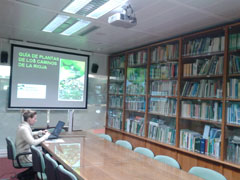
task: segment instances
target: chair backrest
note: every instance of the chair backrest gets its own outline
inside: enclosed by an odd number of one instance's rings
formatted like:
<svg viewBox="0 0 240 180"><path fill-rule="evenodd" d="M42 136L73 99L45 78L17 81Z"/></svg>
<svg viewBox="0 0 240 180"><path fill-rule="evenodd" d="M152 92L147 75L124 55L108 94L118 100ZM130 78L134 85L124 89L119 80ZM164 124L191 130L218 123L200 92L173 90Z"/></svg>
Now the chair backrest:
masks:
<svg viewBox="0 0 240 180"><path fill-rule="evenodd" d="M70 172L68 171L64 168L62 167L64 166L60 165L57 167L57 171L56 169L58 180L77 180L76 176Z"/></svg>
<svg viewBox="0 0 240 180"><path fill-rule="evenodd" d="M8 159L15 160L16 158L16 150L15 145L11 138L9 137L6 138L7 146L7 153Z"/></svg>
<svg viewBox="0 0 240 180"><path fill-rule="evenodd" d="M118 140L115 142L118 146L119 145L128 149L132 150L132 146L131 143L125 140Z"/></svg>
<svg viewBox="0 0 240 180"><path fill-rule="evenodd" d="M34 171L44 173L45 171L45 164L42 152L34 146L32 144L31 148L32 156L33 167Z"/></svg>
<svg viewBox="0 0 240 180"><path fill-rule="evenodd" d="M180 169L180 166L178 162L173 158L168 156L162 155L158 155L153 158L157 160L158 160L158 161L166 164L176 168Z"/></svg>
<svg viewBox="0 0 240 180"><path fill-rule="evenodd" d="M144 155L151 158L154 158L154 154L150 149L142 147L136 147L134 150L134 152L136 152Z"/></svg>
<svg viewBox="0 0 240 180"><path fill-rule="evenodd" d="M226 180L226 178L221 174L216 171L206 168L200 167L192 167L189 171L189 173L204 179L207 180Z"/></svg>
<svg viewBox="0 0 240 180"><path fill-rule="evenodd" d="M104 134L97 134L98 137L104 138L104 139L109 141L112 142L112 139L110 135Z"/></svg>
<svg viewBox="0 0 240 180"><path fill-rule="evenodd" d="M53 159L51 158L49 154L45 154L44 156L45 164L45 172L48 180L57 180L56 171L56 170L58 166L57 162Z"/></svg>

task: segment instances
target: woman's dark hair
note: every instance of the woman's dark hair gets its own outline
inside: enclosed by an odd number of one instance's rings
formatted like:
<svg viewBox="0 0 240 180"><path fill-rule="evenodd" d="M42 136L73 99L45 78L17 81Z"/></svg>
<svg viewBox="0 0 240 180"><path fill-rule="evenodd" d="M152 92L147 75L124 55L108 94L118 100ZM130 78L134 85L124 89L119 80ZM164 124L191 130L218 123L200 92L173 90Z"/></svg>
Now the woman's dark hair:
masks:
<svg viewBox="0 0 240 180"><path fill-rule="evenodd" d="M26 120L27 122L28 118L32 118L38 113L36 111L28 110L23 110L22 112L23 114L23 118L25 122Z"/></svg>

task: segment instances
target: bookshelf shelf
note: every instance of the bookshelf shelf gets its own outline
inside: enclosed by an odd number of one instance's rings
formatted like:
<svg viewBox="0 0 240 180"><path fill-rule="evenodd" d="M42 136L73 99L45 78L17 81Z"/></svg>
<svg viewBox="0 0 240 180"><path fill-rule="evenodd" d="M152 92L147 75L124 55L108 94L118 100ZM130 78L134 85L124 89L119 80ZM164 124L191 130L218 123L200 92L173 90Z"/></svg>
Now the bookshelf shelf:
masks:
<svg viewBox="0 0 240 180"><path fill-rule="evenodd" d="M123 110L123 108L117 107L107 107L110 109Z"/></svg>
<svg viewBox="0 0 240 180"><path fill-rule="evenodd" d="M193 55L183 55L182 58L185 59L190 59L201 58L205 58L213 56L217 56L224 55L224 52L220 51L222 52L214 52L201 54Z"/></svg>
<svg viewBox="0 0 240 180"><path fill-rule="evenodd" d="M210 78L208 79L217 78L223 78L223 75L200 75L196 76L183 76L182 80L183 78L183 80L192 79L203 79L204 78L205 79Z"/></svg>
<svg viewBox="0 0 240 180"><path fill-rule="evenodd" d="M147 97L151 97L162 98L172 98L176 99L178 97L176 96L162 96L154 95L150 95Z"/></svg>
<svg viewBox="0 0 240 180"><path fill-rule="evenodd" d="M228 77L240 77L240 73L238 74L229 74Z"/></svg>
<svg viewBox="0 0 240 180"><path fill-rule="evenodd" d="M181 96L180 98L183 100L191 100L206 101L221 101L224 99L220 98L205 98L195 97L191 97Z"/></svg>
<svg viewBox="0 0 240 180"><path fill-rule="evenodd" d="M106 132L113 136L113 140L122 139L130 140L134 147L140 146L150 148L157 154L164 154L169 155L178 160L181 165L183 170L188 171L192 166L199 165L206 167L218 169L229 179L233 179L229 172L240 178L240 156L236 161L232 155L237 153L236 147L240 148L240 141L238 145L232 140L234 136L240 137L240 127L237 123L240 116L240 101L238 94L238 87L240 88L240 69L240 22L233 26L228 25L184 36L174 39L157 43L128 51L108 57L111 63L113 57L120 57L114 65L109 64L110 77L107 84L117 91L108 91L108 104L117 96L122 98L122 108L113 108L107 104L107 124L109 119L114 119L115 115L119 116L121 120L121 128L117 128L107 125ZM202 154L188 150L190 147L184 147L182 143L183 134L186 130L187 138L187 142L196 135L203 139L204 131L208 126L210 131L208 137L216 143L215 149L211 153L207 148L206 154ZM170 130L175 141L160 141L153 132L153 129L163 134L165 133L164 128ZM138 127L134 131L130 130L131 125ZM124 69L118 64L124 60ZM221 136L209 136L216 132ZM121 77L121 82L118 80L110 80ZM122 86L121 91L118 91L118 86ZM236 45L238 50L232 49ZM112 83L119 84L112 87ZM158 59L167 59L162 62ZM209 144L213 147L213 141ZM237 88L233 90L234 85ZM112 72L116 69L116 73ZM230 97L238 97L235 99Z"/></svg>
<svg viewBox="0 0 240 180"><path fill-rule="evenodd" d="M226 124L227 126L232 127L236 127L240 128L240 124L231 124L230 123Z"/></svg>
<svg viewBox="0 0 240 180"><path fill-rule="evenodd" d="M146 113L144 111L140 111L136 110L125 109L125 111L131 112L142 113Z"/></svg>
<svg viewBox="0 0 240 180"><path fill-rule="evenodd" d="M222 122L210 120L200 119L196 118L192 118L182 117L180 118L184 120L195 121L202 122L206 123L215 124L221 125Z"/></svg>

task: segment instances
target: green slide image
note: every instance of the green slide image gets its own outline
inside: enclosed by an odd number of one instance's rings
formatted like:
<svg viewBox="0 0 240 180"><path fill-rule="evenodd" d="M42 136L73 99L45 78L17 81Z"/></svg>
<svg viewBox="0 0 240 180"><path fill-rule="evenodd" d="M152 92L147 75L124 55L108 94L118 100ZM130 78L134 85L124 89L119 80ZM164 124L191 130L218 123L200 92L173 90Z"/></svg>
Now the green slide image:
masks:
<svg viewBox="0 0 240 180"><path fill-rule="evenodd" d="M83 62L75 60L64 59L60 59L60 68L58 90L58 100L61 101L83 101L83 96L84 86L85 76L84 78L85 72L85 62Z"/></svg>

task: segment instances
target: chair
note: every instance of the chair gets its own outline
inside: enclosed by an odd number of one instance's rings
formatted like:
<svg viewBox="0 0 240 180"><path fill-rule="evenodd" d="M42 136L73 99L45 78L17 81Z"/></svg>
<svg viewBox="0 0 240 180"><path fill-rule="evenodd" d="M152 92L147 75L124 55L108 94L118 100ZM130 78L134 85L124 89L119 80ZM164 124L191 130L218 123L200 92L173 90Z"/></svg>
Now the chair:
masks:
<svg viewBox="0 0 240 180"><path fill-rule="evenodd" d="M192 167L189 171L189 173L204 179L207 180L227 180L223 175L213 170L207 168L199 167Z"/></svg>
<svg viewBox="0 0 240 180"><path fill-rule="evenodd" d="M29 169L18 174L17 175L18 178L26 176L28 176L30 172L31 174L32 163L21 163L19 159L22 156L31 154L31 152L28 152L20 153L16 155L16 150L13 140L9 137L6 138L7 148L7 156L9 160L12 160L13 167L18 169L23 168L29 168Z"/></svg>
<svg viewBox="0 0 240 180"><path fill-rule="evenodd" d="M76 179L75 175L68 171L64 168L62 167L64 166L60 165L57 167L56 173L57 173L58 180L77 180L77 177Z"/></svg>
<svg viewBox="0 0 240 180"><path fill-rule="evenodd" d="M45 166L45 171L47 178L47 180L57 180L56 172L57 166L58 168L58 163L53 159L51 158L49 154L44 154Z"/></svg>
<svg viewBox="0 0 240 180"><path fill-rule="evenodd" d="M144 155L151 158L154 158L154 154L150 149L142 147L136 147L134 150L134 152L136 152Z"/></svg>
<svg viewBox="0 0 240 180"><path fill-rule="evenodd" d="M173 167L180 169L180 166L178 162L173 158L168 156L162 155L158 155L154 157L154 159L159 161L160 162L164 163Z"/></svg>
<svg viewBox="0 0 240 180"><path fill-rule="evenodd" d="M115 142L118 146L119 145L126 148L130 150L132 150L132 146L131 143L125 140L118 140Z"/></svg>
<svg viewBox="0 0 240 180"><path fill-rule="evenodd" d="M32 154L33 168L36 173L37 171L37 174L38 178L42 180L46 180L47 178L46 174L44 173L45 171L45 164L42 152L34 146L32 144L31 148Z"/></svg>
<svg viewBox="0 0 240 180"><path fill-rule="evenodd" d="M97 134L98 137L103 138L108 141L112 142L112 139L110 135L104 134Z"/></svg>

